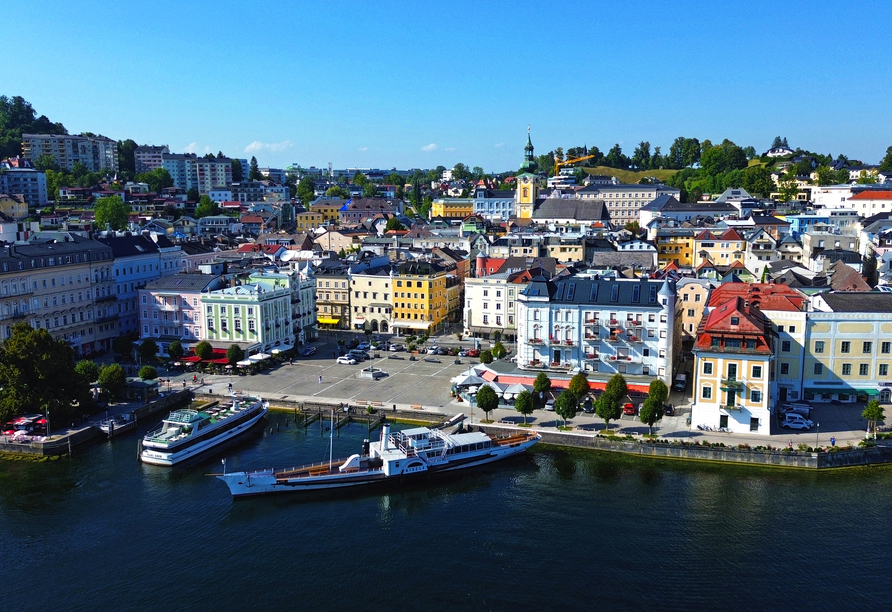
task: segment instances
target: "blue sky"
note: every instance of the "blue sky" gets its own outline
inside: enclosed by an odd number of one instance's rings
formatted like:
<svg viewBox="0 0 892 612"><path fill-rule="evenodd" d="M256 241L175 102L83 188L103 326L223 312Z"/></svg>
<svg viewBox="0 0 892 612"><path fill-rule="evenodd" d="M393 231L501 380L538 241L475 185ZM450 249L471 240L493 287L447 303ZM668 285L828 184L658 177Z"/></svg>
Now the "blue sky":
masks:
<svg viewBox="0 0 892 612"><path fill-rule="evenodd" d="M765 151L775 135L787 136L791 146L877 163L892 143L892 77L888 39L892 19L887 4L868 1L849 6L818 0L775 3L698 1L675 3L648 0L621 2L293 2L82 2L6 2L1 14L8 43L6 58L0 66L0 94L24 96L39 113L65 124L71 133L90 131L143 144L168 144L172 151L218 152L237 157L256 156L261 166L320 165L391 168L451 166L458 162L492 171L514 170L519 165L529 123L537 153L586 144L606 151L617 142L628 155L642 139L667 151L675 136L731 141Z"/></svg>

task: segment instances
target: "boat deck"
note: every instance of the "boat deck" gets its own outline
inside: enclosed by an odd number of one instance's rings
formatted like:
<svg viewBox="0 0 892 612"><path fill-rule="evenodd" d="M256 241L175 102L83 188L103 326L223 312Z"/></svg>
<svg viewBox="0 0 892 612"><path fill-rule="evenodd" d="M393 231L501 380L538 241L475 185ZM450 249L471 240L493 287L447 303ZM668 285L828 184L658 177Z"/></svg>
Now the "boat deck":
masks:
<svg viewBox="0 0 892 612"><path fill-rule="evenodd" d="M507 437L491 437L494 445L501 446L513 447L528 441L537 435L534 433L520 432L522 433L512 434Z"/></svg>

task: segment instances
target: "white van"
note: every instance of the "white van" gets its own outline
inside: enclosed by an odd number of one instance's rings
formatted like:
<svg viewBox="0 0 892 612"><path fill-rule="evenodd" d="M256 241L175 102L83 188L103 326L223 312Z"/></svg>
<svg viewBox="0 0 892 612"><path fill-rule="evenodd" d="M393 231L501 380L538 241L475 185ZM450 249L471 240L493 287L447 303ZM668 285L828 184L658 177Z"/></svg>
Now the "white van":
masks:
<svg viewBox="0 0 892 612"><path fill-rule="evenodd" d="M814 426L813 422L798 414L794 413L786 413L783 421L781 425L784 428L791 429L810 429Z"/></svg>
<svg viewBox="0 0 892 612"><path fill-rule="evenodd" d="M809 404L804 403L800 403L790 402L792 403L787 403L782 406L782 413L795 413L801 415L807 419L810 417L811 407Z"/></svg>

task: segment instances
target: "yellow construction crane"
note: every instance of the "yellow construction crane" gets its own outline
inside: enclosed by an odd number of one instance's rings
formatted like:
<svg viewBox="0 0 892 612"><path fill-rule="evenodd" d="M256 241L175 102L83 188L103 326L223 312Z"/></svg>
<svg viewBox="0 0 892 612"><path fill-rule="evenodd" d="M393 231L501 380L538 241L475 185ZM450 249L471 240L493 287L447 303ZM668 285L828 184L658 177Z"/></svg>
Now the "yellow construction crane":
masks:
<svg viewBox="0 0 892 612"><path fill-rule="evenodd" d="M578 162L590 159L596 156L592 155L588 155L584 156L565 160L566 161L559 161L556 155L555 157L554 164L554 174L558 176L561 166L566 166Z"/></svg>

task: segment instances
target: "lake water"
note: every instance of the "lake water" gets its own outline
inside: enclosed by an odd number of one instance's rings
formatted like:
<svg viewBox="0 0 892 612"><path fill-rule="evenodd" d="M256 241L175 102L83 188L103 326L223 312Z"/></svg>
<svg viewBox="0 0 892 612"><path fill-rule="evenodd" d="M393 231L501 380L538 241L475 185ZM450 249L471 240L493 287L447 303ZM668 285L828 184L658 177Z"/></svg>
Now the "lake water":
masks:
<svg viewBox="0 0 892 612"><path fill-rule="evenodd" d="M135 433L114 441L76 450L74 458L51 462L0 461L0 550L6 610L388 610L549 610L553 609L672 610L883 609L891 537L886 523L892 512L892 469L882 467L818 473L661 461L544 447L512 460L411 487L232 500L224 484L203 474L221 469L219 456L189 467L169 469L138 464ZM329 439L317 426L255 435L227 451L227 470L280 467L327 459ZM358 452L366 428L350 424L334 439L336 457ZM284 415L272 415L272 423L284 422Z"/></svg>

